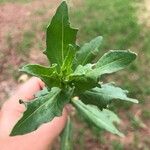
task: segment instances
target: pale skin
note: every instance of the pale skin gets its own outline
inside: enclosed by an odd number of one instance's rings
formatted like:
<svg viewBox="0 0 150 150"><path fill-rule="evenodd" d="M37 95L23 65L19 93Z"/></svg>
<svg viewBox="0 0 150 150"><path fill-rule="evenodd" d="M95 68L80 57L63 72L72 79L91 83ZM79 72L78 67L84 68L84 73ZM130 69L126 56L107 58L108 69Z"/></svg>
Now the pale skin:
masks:
<svg viewBox="0 0 150 150"><path fill-rule="evenodd" d="M66 123L67 117L67 113L66 109L63 110L63 114L59 117L55 117L51 122L41 125L36 131L23 135L11 137L9 136L11 132L12 129L18 120L22 117L23 113L26 109L24 105L23 104L19 104L19 99L27 100L28 101L32 99L35 93L43 88L44 86L43 82L40 79L36 78L31 78L31 79L18 88L18 89L15 93L10 99L5 102L1 110L0 111L0 149L5 150L33 150L50 150L54 141L59 135L62 131Z"/></svg>

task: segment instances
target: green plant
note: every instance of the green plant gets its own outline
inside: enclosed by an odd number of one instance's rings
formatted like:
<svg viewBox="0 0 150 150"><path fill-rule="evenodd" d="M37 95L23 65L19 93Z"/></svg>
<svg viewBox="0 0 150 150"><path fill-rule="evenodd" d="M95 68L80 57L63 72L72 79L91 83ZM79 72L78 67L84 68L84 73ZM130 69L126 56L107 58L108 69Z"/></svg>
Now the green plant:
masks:
<svg viewBox="0 0 150 150"><path fill-rule="evenodd" d="M123 150L124 148L122 144L120 142L116 141L112 141L112 149L115 150Z"/></svg>
<svg viewBox="0 0 150 150"><path fill-rule="evenodd" d="M23 67L20 71L25 72L31 75L36 76L40 78L45 82L46 86L43 90L37 93L34 100L29 102L20 101L21 104L25 104L27 108L22 118L18 122L12 130L11 135L20 135L25 134L31 132L35 130L42 124L50 121L56 116L60 116L65 105L68 103L72 104L79 112L86 119L98 128L102 128L110 132L118 135L123 137L123 135L115 126L113 122L119 123L119 119L116 114L109 110L108 107L112 100L117 99L129 101L137 103L138 101L134 99L127 97L128 91L122 89L118 87L113 83L108 83L104 84L101 82L101 76L105 74L109 74L120 70L124 68L130 64L136 58L136 54L128 50L112 50L105 54L95 63L91 63L98 54L99 54L100 50L99 48L102 42L102 37L100 36L95 38L89 42L80 47L76 43L76 35L78 30L70 27L67 4L64 0L57 10L50 24L47 29L46 39L46 43L47 47L44 53L47 57L51 64L50 66L46 67L40 65L34 64L30 64ZM69 118L65 129L61 136L62 141L61 148L63 150L71 149L71 138L70 138L72 131L70 123L71 123Z"/></svg>

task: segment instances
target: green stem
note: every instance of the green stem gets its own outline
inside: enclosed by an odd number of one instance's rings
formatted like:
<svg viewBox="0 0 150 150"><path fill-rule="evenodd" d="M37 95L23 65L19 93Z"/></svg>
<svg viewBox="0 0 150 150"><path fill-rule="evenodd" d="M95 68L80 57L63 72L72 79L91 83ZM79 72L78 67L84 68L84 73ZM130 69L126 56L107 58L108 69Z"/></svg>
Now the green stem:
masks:
<svg viewBox="0 0 150 150"><path fill-rule="evenodd" d="M73 134L72 124L69 116L68 118L65 129L63 131L61 135L61 145L60 150L73 150L73 146L72 139L73 137L71 136L73 136L72 132Z"/></svg>

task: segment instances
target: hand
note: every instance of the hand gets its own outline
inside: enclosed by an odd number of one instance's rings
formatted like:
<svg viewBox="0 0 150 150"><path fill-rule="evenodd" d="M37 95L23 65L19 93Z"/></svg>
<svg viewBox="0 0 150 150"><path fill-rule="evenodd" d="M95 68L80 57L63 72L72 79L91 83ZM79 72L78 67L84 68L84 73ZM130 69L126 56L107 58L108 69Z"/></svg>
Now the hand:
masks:
<svg viewBox="0 0 150 150"><path fill-rule="evenodd" d="M0 149L3 150L17 150L15 149L22 150L49 150L52 145L53 141L57 138L63 129L65 125L67 118L67 113L65 109L63 111L63 115L59 117L56 117L50 122L42 125L35 131L25 135L19 136L10 137L9 135L14 126L17 122L22 116L24 111L25 111L25 106L20 104L19 103L19 99L27 100L31 100L36 92L43 88L44 84L43 83L40 79L36 78L31 78L31 79L21 86L18 90L10 99L5 102L0 112Z"/></svg>

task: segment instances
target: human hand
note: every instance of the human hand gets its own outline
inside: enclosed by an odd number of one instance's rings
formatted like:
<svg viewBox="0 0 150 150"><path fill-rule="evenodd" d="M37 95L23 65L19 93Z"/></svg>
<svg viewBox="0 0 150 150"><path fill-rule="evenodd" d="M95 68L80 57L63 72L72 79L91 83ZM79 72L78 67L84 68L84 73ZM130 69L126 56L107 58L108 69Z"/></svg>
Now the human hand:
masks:
<svg viewBox="0 0 150 150"><path fill-rule="evenodd" d="M51 122L41 125L36 131L29 133L25 135L10 137L9 135L14 126L17 122L22 116L24 111L26 109L24 105L19 104L19 99L27 100L31 100L36 92L42 89L44 86L43 82L39 79L34 77L35 78L32 78L19 88L15 94L8 100L5 102L0 112L0 149L3 150L14 150L18 149L19 150L49 150L51 147L53 142L59 135L63 129L65 125L67 118L67 113L65 109L63 111L63 115L59 117L55 117Z"/></svg>

